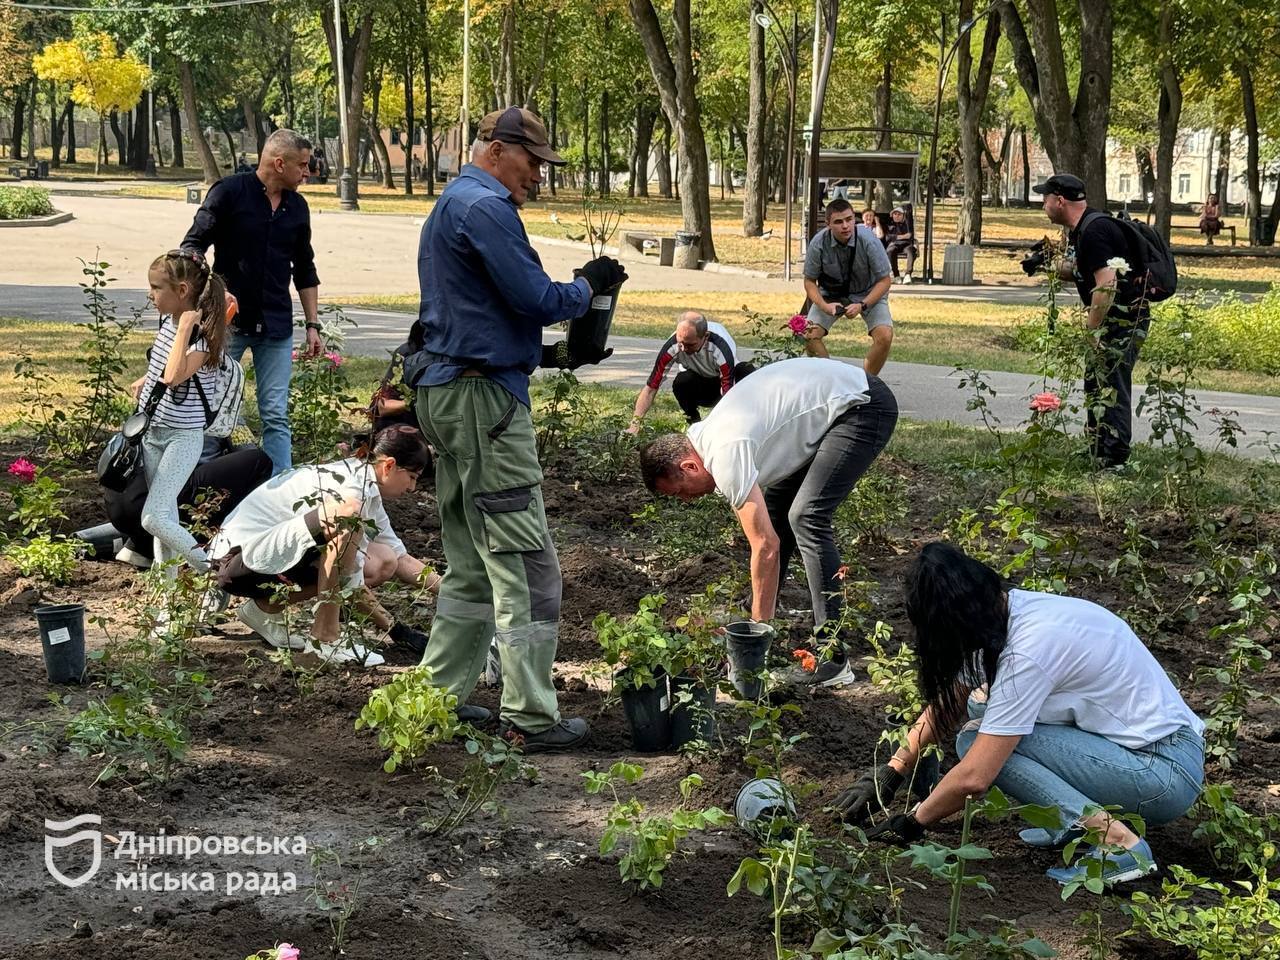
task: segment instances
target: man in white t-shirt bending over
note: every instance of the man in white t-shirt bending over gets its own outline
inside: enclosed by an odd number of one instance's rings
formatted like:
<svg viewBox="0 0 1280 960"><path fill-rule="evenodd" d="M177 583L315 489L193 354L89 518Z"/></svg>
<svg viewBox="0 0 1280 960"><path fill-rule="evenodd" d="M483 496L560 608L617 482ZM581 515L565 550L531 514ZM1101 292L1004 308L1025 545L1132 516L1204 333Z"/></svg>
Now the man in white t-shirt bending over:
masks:
<svg viewBox="0 0 1280 960"><path fill-rule="evenodd" d="M830 640L823 624L839 624L842 606L837 575L841 563L833 532L833 514L890 439L898 418L897 402L887 385L861 368L831 359L796 358L764 366L728 393L703 422L690 426L687 436L669 434L658 438L640 452L644 483L652 492L692 500L717 490L733 507L751 546L752 618L760 622L773 619L779 589L792 554L799 550L811 593L815 630L820 640ZM853 675L842 645L835 642L830 659L819 665L811 681L828 687L849 682Z"/></svg>
<svg viewBox="0 0 1280 960"><path fill-rule="evenodd" d="M714 407L735 384L754 370L752 363L738 361L736 345L726 328L695 311L688 311L681 316L673 334L660 348L648 380L637 397L633 417L626 432L634 434L639 431L640 422L652 405L664 379L673 364L682 368L672 384L673 394L689 422L696 423L701 419L699 407Z"/></svg>

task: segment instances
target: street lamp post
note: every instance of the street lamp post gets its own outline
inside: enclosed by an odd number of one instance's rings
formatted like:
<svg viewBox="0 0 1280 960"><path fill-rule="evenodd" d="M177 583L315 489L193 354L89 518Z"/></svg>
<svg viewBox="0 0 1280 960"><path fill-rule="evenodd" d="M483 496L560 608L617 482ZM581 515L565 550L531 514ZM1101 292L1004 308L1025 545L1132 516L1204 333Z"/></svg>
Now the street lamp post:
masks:
<svg viewBox="0 0 1280 960"><path fill-rule="evenodd" d="M469 98L470 64L469 50L470 46L470 0L464 0L463 47L462 82L459 133L459 147L457 172L461 171L462 166L469 161Z"/></svg>
<svg viewBox="0 0 1280 960"><path fill-rule="evenodd" d="M798 67L798 13L793 12L792 33L789 46L784 46L777 33L772 34L780 57L786 69L785 77L788 91L788 117L785 199L784 280L792 280L792 250L795 168L795 125L797 101ZM780 33L777 17L767 0L760 0L767 13L757 14L756 21L766 32L771 25Z"/></svg>
<svg viewBox="0 0 1280 960"><path fill-rule="evenodd" d="M343 169L338 181L338 191L341 210L358 210L357 192L358 184L354 173L349 141L347 95L343 33L343 23L340 5L340 0L334 0L334 29L339 102L339 151Z"/></svg>
<svg viewBox="0 0 1280 960"><path fill-rule="evenodd" d="M925 215L925 227L924 274L926 282L934 283L933 256L933 237L934 183L939 133L941 101L947 73L961 41L965 39L978 21L995 12L996 4L992 3L985 10L960 24L956 38L939 62L931 141L931 150L925 185L926 210ZM942 20L941 43L945 43L945 13Z"/></svg>

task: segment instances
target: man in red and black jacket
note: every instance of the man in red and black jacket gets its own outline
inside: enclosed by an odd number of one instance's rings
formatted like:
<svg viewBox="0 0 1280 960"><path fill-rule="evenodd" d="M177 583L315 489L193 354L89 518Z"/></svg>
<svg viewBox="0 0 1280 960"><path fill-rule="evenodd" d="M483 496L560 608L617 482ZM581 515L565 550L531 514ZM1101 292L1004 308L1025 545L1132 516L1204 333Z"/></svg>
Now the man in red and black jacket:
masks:
<svg viewBox="0 0 1280 960"><path fill-rule="evenodd" d="M683 368L673 382L673 394L689 422L694 423L701 421L699 407L714 407L721 397L736 383L755 369L750 362L736 362L736 345L728 332L722 325L708 320L700 313L690 311L681 315L674 334L662 345L646 385L638 395L632 420L626 432L637 433L642 419L650 408L672 363Z"/></svg>

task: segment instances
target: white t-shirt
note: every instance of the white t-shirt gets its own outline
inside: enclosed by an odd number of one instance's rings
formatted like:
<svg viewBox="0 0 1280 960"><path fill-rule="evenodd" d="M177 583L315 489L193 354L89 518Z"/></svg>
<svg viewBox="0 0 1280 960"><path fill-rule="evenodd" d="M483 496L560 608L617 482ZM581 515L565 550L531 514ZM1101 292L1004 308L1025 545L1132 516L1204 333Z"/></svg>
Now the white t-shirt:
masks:
<svg viewBox="0 0 1280 960"><path fill-rule="evenodd" d="M1205 726L1186 704L1155 658L1124 621L1104 608L1086 600L1030 591L1009 590L1008 641L1001 655L979 732L996 735L1024 735L1032 732L1034 724L1072 725L1132 749L1145 747L1185 726L1201 734Z"/></svg>
<svg viewBox="0 0 1280 960"><path fill-rule="evenodd" d="M406 548L395 533L387 516L371 464L355 458L324 464L302 466L280 474L253 490L228 515L209 546L209 557L217 559L227 556L236 546L241 548L243 561L250 570L264 574L284 572L302 560L307 551L316 545L303 518L325 498L361 498L363 505L361 516L376 528L371 539L390 548L397 558L406 554ZM366 534L360 546L355 573L344 582L356 585L363 584L363 568L370 534Z"/></svg>
<svg viewBox="0 0 1280 960"><path fill-rule="evenodd" d="M755 483L764 489L793 474L813 458L822 439L835 420L849 408L869 401L867 377L862 367L822 358L795 358L770 364L750 375L727 393L705 419L689 427L687 436L715 482L717 491L736 509L742 507Z"/></svg>

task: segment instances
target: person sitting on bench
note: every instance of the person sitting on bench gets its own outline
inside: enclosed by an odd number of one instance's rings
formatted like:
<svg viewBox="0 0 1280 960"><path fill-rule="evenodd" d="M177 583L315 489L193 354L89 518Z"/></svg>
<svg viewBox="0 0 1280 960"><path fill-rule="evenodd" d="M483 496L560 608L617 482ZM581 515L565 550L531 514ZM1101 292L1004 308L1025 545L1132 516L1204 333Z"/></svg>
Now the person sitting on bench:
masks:
<svg viewBox="0 0 1280 960"><path fill-rule="evenodd" d="M884 235L886 250L891 262L893 277L904 284L912 283L912 277L917 251L913 229L904 207L896 206L891 213L891 220L887 227ZM906 272L900 275L899 268L899 256L906 253Z"/></svg>

